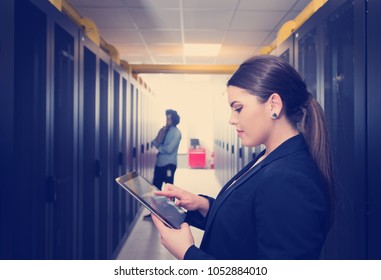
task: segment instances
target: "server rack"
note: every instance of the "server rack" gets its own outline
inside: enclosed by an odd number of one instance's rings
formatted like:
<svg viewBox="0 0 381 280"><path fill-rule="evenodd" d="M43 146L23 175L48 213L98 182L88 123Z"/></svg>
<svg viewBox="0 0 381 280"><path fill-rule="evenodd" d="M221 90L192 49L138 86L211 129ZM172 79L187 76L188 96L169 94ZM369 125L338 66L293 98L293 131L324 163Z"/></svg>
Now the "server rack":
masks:
<svg viewBox="0 0 381 280"><path fill-rule="evenodd" d="M83 81L79 88L79 151L83 151L79 153L79 186L78 199L79 203L78 216L78 241L79 245L78 252L79 258L84 259L96 259L99 254L99 233L99 222L97 218L99 215L99 193L100 189L99 178L99 153L99 143L98 139L99 135L99 114L98 110L99 102L99 64L97 54L99 48L82 34L80 34L80 56L81 58L79 79Z"/></svg>
<svg viewBox="0 0 381 280"><path fill-rule="evenodd" d="M336 205L335 222L328 237L321 257L330 259L362 259L367 257L366 247L367 218L366 183L365 168L366 143L366 116L365 103L366 97L365 74L365 18L366 10L365 1L338 1L328 2L293 34L293 52L295 56L295 66L303 76L309 89L321 104L324 109L327 119L332 143L336 177Z"/></svg>
<svg viewBox="0 0 381 280"><path fill-rule="evenodd" d="M379 27L381 23L381 2L376 0L368 0L367 3L367 49L367 68L364 74L367 78L367 103L366 107L367 111L367 142L363 145L367 147L367 160L365 164L367 171L367 182L368 186L367 191L367 217L368 229L367 236L368 242L366 250L368 259L381 259L381 225L379 221L381 216L381 209L380 198L381 200L380 175L379 166L381 166L381 128L379 122L381 118L380 110L381 96L379 92L380 86L380 69L381 55L379 48L381 41L379 34Z"/></svg>
<svg viewBox="0 0 381 280"><path fill-rule="evenodd" d="M0 82L2 94L2 142L1 151L6 164L1 173L1 258L14 259L109 259L115 257L130 231L136 219L139 207L130 196L114 183L114 178L132 168L132 162L125 160L131 157L131 137L138 135L132 128L131 124L137 122L141 126L146 126L147 119L133 118L130 87L133 79L125 69L113 62L108 54L85 36L82 28L76 25L47 1L18 1L2 1L1 6L9 17L2 18L8 28L1 33L1 45L0 52L2 60ZM136 93L135 99L143 98Z"/></svg>

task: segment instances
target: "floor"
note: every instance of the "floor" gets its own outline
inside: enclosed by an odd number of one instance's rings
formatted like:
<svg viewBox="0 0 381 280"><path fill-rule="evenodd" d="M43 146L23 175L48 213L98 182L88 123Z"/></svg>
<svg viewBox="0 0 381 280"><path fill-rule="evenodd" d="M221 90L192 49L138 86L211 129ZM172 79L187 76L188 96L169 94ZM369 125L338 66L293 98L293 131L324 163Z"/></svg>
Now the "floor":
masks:
<svg viewBox="0 0 381 280"><path fill-rule="evenodd" d="M170 260L175 259L167 249L160 244L160 237L151 220L143 220L144 215L148 214L148 210L144 209L140 214L139 218L126 242L123 246L117 258L120 260ZM200 169L178 168L175 175L175 185L197 194L200 193L215 197L218 193L221 186L216 177L213 169ZM204 232L192 227L191 230L197 247L200 243Z"/></svg>

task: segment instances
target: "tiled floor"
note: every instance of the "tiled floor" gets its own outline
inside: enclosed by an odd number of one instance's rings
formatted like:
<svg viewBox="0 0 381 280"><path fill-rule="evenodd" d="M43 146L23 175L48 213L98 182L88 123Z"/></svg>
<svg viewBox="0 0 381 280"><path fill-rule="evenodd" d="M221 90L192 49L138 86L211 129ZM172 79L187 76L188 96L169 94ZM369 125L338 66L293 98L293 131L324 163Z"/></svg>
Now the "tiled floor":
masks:
<svg viewBox="0 0 381 280"><path fill-rule="evenodd" d="M123 247L122 248L117 258L121 260L170 260L175 259L160 243L160 237L152 222L143 220L143 216L149 212L145 208L141 213L139 219ZM176 171L175 180L175 185L197 194L200 193L215 197L219 191L221 186L215 176L214 170L208 169L196 169L180 168ZM203 232L193 227L191 229L197 246L201 241Z"/></svg>

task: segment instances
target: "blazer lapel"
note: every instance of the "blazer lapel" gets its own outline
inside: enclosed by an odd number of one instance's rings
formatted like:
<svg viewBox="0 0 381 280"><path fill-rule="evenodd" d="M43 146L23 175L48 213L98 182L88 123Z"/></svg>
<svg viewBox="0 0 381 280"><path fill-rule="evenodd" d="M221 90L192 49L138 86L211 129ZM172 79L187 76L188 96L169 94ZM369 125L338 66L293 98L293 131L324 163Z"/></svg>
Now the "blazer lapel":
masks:
<svg viewBox="0 0 381 280"><path fill-rule="evenodd" d="M210 210L210 211L207 223L205 230L207 230L210 225L214 219L219 207L220 207L229 196L232 192L234 190L238 188L246 181L251 177L255 175L262 167L262 163L260 163L254 167L250 170L241 178L230 187L229 188L230 184L235 180L231 180L231 182L225 185L222 191L218 194L217 198L213 204L213 206Z"/></svg>
<svg viewBox="0 0 381 280"><path fill-rule="evenodd" d="M246 181L257 173L264 167L274 161L296 152L307 148L302 133L287 140L271 153L261 162L250 170L249 170L252 165L263 155L265 151L263 151L252 161L233 177L222 189L218 195L213 205L208 214L208 218L207 223L205 228L205 232L207 232L212 223L219 208L234 190L240 187ZM235 181L233 180L238 180L230 188L229 186ZM248 174L243 175L246 171Z"/></svg>

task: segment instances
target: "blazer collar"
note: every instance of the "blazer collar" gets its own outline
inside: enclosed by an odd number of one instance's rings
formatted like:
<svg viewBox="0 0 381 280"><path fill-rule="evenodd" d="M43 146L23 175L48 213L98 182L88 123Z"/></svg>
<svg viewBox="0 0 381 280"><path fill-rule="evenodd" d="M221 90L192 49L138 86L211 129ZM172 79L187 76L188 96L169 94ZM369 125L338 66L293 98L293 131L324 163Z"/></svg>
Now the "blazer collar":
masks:
<svg viewBox="0 0 381 280"><path fill-rule="evenodd" d="M259 165L263 166L267 165L272 162L289 155L306 149L308 148L306 143L302 134L298 134L288 139L280 145L263 160ZM265 151L263 151L260 155L253 160L254 163Z"/></svg>
<svg viewBox="0 0 381 280"><path fill-rule="evenodd" d="M288 139L279 146L272 152L261 162L259 163L249 171L248 171L255 163L267 150L264 150L250 162L244 167L234 176L229 180L221 190L220 193L221 195L227 188L234 189L245 181L257 172L263 167L277 160L302 150L307 149L307 146L305 142L304 138L302 134L297 135L292 137ZM229 187L232 183L243 175L245 174L242 178L235 183L235 186Z"/></svg>
<svg viewBox="0 0 381 280"><path fill-rule="evenodd" d="M206 229L210 226L213 220L218 209L233 190L239 188L244 182L250 178L264 167L277 160L302 150L307 149L306 143L302 134L299 134L288 139L279 146L272 152L261 162L259 163L250 170L249 170L252 165L265 153L265 150L263 151L232 178L221 190L216 199L210 211L206 227ZM233 180L237 180L230 188L229 186L235 181ZM240 178L239 180L236 179Z"/></svg>

